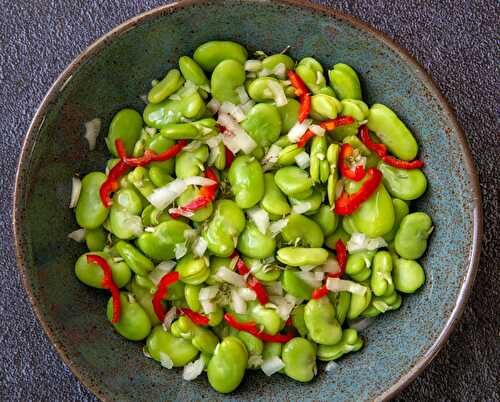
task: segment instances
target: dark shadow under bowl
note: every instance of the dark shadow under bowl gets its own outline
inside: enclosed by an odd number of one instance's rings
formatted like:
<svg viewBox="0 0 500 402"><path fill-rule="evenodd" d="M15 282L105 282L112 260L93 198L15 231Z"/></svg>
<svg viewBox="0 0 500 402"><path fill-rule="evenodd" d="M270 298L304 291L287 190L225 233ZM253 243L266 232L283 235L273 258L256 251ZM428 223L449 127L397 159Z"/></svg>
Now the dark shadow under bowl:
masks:
<svg viewBox="0 0 500 402"><path fill-rule="evenodd" d="M191 54L199 44L211 39L233 39L256 51L279 52L288 44L293 57L315 56L327 67L341 61L352 65L362 76L365 99L369 104L379 102L388 105L402 117L419 141L429 183L428 192L414 207L430 214L436 227L423 262L427 275L425 287L415 295L406 298L401 309L378 318L363 334L366 345L360 352L343 358L336 372L325 373L322 367L315 381L303 385L279 374L269 378L259 371L249 372L242 384L230 397L238 399L277 399L368 400L389 398L407 385L430 361L441 348L461 315L472 285L478 260L482 221L478 180L464 136L449 107L428 76L409 55L388 38L357 20L328 9L295 1L236 1L184 2L159 8L128 21L94 43L64 71L47 94L32 123L24 144L17 177L14 210L14 227L19 264L25 287L40 321L60 355L81 381L102 399L126 401L223 398L209 387L205 375L192 382L183 382L179 370L165 371L156 363L143 357L140 344L126 341L114 332L105 317L107 294L84 286L75 277L72 266L84 247L65 237L77 226L69 206L71 176L103 168L107 155L103 139L113 113L127 105L141 110L144 106L138 96L147 92L152 79L162 76L183 54ZM83 136L83 123L96 117L104 121L96 151L90 152Z"/></svg>

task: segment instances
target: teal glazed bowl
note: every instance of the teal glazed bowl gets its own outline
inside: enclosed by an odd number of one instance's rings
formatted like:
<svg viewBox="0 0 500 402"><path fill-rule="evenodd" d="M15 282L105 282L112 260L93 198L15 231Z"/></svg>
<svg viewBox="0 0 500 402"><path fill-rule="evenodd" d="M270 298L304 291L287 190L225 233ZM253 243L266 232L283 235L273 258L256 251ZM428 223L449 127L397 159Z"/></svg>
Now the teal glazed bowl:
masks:
<svg viewBox="0 0 500 402"><path fill-rule="evenodd" d="M418 375L442 347L459 319L471 289L479 258L482 218L478 179L466 140L450 108L429 77L405 51L381 33L353 18L320 6L293 0L267 1L203 1L181 2L158 8L125 22L85 50L61 75L45 97L27 133L18 169L14 205L14 227L19 265L26 290L42 325L64 361L82 382L102 400L148 401L218 399L261 400L381 400L393 397ZM366 345L360 352L342 358L336 371L326 373L322 364L316 379L309 383L296 382L283 375L266 376L260 371L249 372L235 393L224 396L211 389L204 374L192 382L183 381L180 370L166 370L142 355L142 344L127 341L114 332L105 315L108 293L85 287L74 275L74 262L83 251L83 246L68 239L67 234L77 228L72 209L68 209L72 175L103 169L107 154L104 139L110 119L116 111L127 106L142 110L144 105L138 96L147 93L151 81L175 65L180 56L191 53L200 44L211 39L233 39L254 50L278 52L289 44L292 57L316 56L326 67L341 61L351 65L361 74L366 103L379 102L388 105L403 119L418 139L429 183L428 190L415 207L430 214L436 226L423 261L427 276L425 287L416 294L405 298L401 309L381 316L362 334ZM90 152L84 136L84 122L100 117L103 123L96 150Z"/></svg>

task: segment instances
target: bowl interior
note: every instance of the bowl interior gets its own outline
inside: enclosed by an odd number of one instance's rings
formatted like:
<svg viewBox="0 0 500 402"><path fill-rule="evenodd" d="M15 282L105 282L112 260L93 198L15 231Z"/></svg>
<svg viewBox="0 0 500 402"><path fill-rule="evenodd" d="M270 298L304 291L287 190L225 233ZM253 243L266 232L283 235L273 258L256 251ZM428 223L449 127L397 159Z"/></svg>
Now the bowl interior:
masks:
<svg viewBox="0 0 500 402"><path fill-rule="evenodd" d="M201 43L211 39L233 39L254 50L262 49L267 53L278 52L291 44L290 54L297 59L312 55L328 68L339 61L350 64L360 73L366 103L380 102L394 109L417 137L429 182L428 192L413 207L431 214L435 227L428 250L422 262L428 276L425 286L418 294L404 298L402 309L381 316L362 334L366 345L360 352L343 358L337 371L326 373L322 368L314 381L303 385L279 374L268 378L260 371L249 372L232 398L243 399L321 399L358 400L390 395L436 352L446 326L456 318L457 303L464 295L477 252L477 197L472 167L454 119L433 86L416 66L378 34L356 25L349 19L299 5L262 1L216 1L162 9L129 23L92 47L88 54L71 66L55 85L34 121L21 161L17 186L16 230L20 260L25 282L40 318L56 346L70 366L91 389L103 398L123 401L222 398L209 386L205 375L192 382L182 381L180 370L165 371L156 363L142 357L142 343L128 342L113 332L105 317L107 293L86 287L77 280L73 271L74 262L85 249L65 236L77 227L69 205L71 178L76 172L83 175L92 170L103 170L107 155L104 140L111 117L118 109L128 106L141 110L145 107L139 96L148 92L151 80L162 76L182 55L189 54ZM90 152L84 136L83 123L98 116L104 122L96 151Z"/></svg>

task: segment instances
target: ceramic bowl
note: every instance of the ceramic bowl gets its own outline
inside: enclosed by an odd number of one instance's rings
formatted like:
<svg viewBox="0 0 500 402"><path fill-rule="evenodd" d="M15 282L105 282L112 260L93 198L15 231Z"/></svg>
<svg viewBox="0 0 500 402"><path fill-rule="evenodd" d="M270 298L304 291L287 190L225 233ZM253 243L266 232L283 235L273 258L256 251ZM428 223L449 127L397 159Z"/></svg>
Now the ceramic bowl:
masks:
<svg viewBox="0 0 500 402"><path fill-rule="evenodd" d="M161 7L129 20L98 40L86 50L61 74L44 99L26 136L18 169L14 207L14 227L19 265L26 290L42 325L64 361L84 384L102 400L137 401L191 400L228 398L254 400L369 400L390 398L416 377L438 352L455 326L470 292L478 261L482 221L478 180L464 135L447 103L429 77L406 52L384 35L355 19L330 9L298 1L187 1ZM429 183L428 192L413 206L432 215L435 227L428 249L422 261L427 277L426 285L416 294L405 298L401 309L382 316L362 334L366 345L360 352L342 358L336 371L326 373L321 364L318 376L310 383L295 382L283 375L266 376L260 371L249 371L240 387L232 395L224 396L211 389L204 374L192 382L183 382L180 370L167 371L142 355L142 343L128 342L114 332L105 317L106 293L84 286L74 275L74 262L84 250L82 245L68 239L67 234L77 228L72 210L68 208L72 175L103 169L107 154L104 137L113 113L126 106L142 110L144 105L139 96L147 92L151 81L175 65L180 56L191 53L200 44L211 39L233 39L253 50L262 49L268 53L279 52L289 44L292 57L316 56L326 67L341 61L353 66L360 73L366 103L380 102L389 106L401 116L418 140ZM102 118L103 126L96 150L90 152L83 136L85 122L96 117Z"/></svg>

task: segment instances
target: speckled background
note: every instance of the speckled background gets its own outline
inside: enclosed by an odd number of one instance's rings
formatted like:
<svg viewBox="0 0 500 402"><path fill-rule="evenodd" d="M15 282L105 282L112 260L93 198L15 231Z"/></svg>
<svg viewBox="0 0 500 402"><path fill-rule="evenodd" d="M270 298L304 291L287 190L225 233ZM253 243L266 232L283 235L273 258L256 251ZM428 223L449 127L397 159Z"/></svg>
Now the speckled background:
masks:
<svg viewBox="0 0 500 402"><path fill-rule="evenodd" d="M500 7L493 1L405 1L396 6L388 1L335 1L323 2L356 16L388 34L410 51L430 73L457 113L459 121L466 133L480 172L485 212L485 236L480 267L472 296L461 323L444 349L419 378L400 396L400 400L500 400L498 381L500 355L499 334L499 260L497 255L499 223L498 212L499 182L495 163L499 156L498 103L498 71L493 62L499 55L493 32L500 15ZM11 235L11 197L17 158L24 134L37 106L53 81L78 53L99 36L130 17L165 2L137 0L106 1L88 0L45 1L37 0L0 1L3 11L0 29L0 109L1 144L0 153L2 220L4 230L0 232L1 255L0 282L4 287L0 295L0 401L48 401L95 400L74 377L55 354L34 316L21 287L13 250Z"/></svg>

